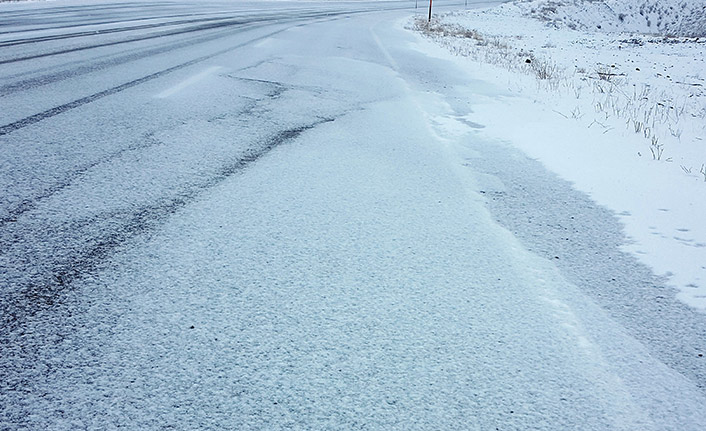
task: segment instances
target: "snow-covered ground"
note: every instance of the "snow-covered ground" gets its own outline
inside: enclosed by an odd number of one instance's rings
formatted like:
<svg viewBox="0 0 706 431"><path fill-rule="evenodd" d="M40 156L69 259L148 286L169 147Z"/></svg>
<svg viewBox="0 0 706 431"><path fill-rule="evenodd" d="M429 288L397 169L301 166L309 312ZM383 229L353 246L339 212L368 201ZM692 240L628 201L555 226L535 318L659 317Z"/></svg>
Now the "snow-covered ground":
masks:
<svg viewBox="0 0 706 431"><path fill-rule="evenodd" d="M471 74L507 89L505 96L475 99L473 113L463 119L483 126L475 132L482 136L510 142L619 215L630 240L624 247L679 289L678 298L695 308L706 312L706 65L706 40L674 35L704 35L704 3L699 1L632 1L521 1L483 10L439 14L428 29L424 19L417 18L416 27L447 49L424 45L419 49L458 62ZM646 11L650 11L652 24L645 24Z"/></svg>
<svg viewBox="0 0 706 431"><path fill-rule="evenodd" d="M532 17L558 27L567 27L576 29L591 30L595 29L614 32L626 32L672 36L688 36L697 37L706 35L706 6L702 0L519 0L504 7L508 11L513 9L523 15Z"/></svg>

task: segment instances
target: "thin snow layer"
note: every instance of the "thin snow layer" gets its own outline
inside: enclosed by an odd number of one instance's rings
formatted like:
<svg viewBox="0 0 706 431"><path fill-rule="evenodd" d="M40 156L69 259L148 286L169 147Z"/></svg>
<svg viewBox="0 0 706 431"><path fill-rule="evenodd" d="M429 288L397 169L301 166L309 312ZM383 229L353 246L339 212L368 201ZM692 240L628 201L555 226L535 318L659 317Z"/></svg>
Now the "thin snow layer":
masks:
<svg viewBox="0 0 706 431"><path fill-rule="evenodd" d="M706 399L691 381L658 361L559 273L552 261L526 251L510 233L492 221L482 196L473 189L472 173L462 167L451 141L471 129L443 126L436 98L410 88L426 77L417 67L424 56L405 57L391 49L375 59L386 68L365 61L317 57L319 74L297 73L310 67L309 57L288 56L264 63L248 74L292 86L325 84L324 88L348 87L353 82L373 80L380 86L367 90L391 96L312 129L263 157L256 166L219 184L173 216L169 222L112 259L109 267L76 284L80 295L68 295L69 304L82 312L68 317L76 329L52 336L60 341L42 346L45 361L31 366L48 378L33 380L30 394L21 401L33 411L29 424L55 429L91 428L286 429L535 429L696 430L706 417L700 409ZM308 38L325 30L314 27L271 40L268 47L287 52L290 38ZM369 41L399 47L405 34L379 27ZM427 62L423 67L447 83L443 63ZM43 333L59 314L38 316ZM389 69L391 65L411 77L409 82Z"/></svg>
<svg viewBox="0 0 706 431"><path fill-rule="evenodd" d="M635 35L616 38L608 34L552 28L504 9L496 8L478 12L452 13L441 17L438 26L455 26L457 35L463 29L473 29L492 42L480 47L474 38L434 36L453 52L480 62L451 57L466 64L472 74L483 77L509 90L507 99L490 98L476 101L481 105L467 120L483 125L487 136L512 142L620 216L631 241L624 246L680 290L679 298L697 309L706 310L706 227L702 216L706 211L706 96L703 72L706 58L704 44L697 42L663 43L657 39ZM536 79L540 70L546 70L546 79Z"/></svg>
<svg viewBox="0 0 706 431"><path fill-rule="evenodd" d="M501 7L508 9L516 9L520 13L554 25L576 29L598 29L611 32L631 32L669 36L706 37L706 6L702 0L518 0Z"/></svg>
<svg viewBox="0 0 706 431"><path fill-rule="evenodd" d="M68 430L240 429L351 429L388 430L471 429L700 430L706 420L702 352L706 316L684 310L668 295L664 307L640 308L619 288L607 307L581 276L634 272L668 291L630 256L611 267L602 256L619 254L617 220L525 157L476 133L484 125L470 120L473 106L509 94L459 65L412 50L418 39L395 23L407 14L390 13L331 18L317 22L275 23L145 59L23 90L42 108L39 92L50 107L207 53L229 51L5 135L3 162L23 174L6 180L12 216L3 227L3 312L8 324L0 327L0 428ZM541 191L553 183L566 211L557 217L530 208L558 225L593 204L587 226L601 226L595 236L610 235L612 243L591 244L583 254L569 247L552 256L522 243L525 239L488 212L488 187L522 188L524 175L532 175L539 208L552 198ZM471 164L485 159L505 161L509 178ZM576 276L570 278L554 257L588 266L570 265ZM640 333L638 317L652 321L651 332ZM556 232L536 229L541 239Z"/></svg>

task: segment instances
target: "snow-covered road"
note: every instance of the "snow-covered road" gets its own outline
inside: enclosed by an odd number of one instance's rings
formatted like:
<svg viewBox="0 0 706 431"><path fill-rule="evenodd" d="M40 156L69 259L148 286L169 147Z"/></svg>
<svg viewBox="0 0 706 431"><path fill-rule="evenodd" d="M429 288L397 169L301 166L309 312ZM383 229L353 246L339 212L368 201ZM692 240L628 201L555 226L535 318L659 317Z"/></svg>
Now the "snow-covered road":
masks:
<svg viewBox="0 0 706 431"><path fill-rule="evenodd" d="M601 209L519 153L502 144L480 141L469 132L481 125L461 121L477 94L502 96L503 91L468 75L451 62L425 54L422 40L404 28L415 2L153 2L56 2L0 5L0 393L0 429L238 429L699 430L706 421L706 359L700 357L706 338L706 318L665 297L662 307L634 310L645 283L660 282L645 268L618 251L620 236ZM561 255L527 246L528 237L513 232L513 217L524 217L492 203L498 193L537 201L509 201L535 216L553 217L547 210L559 198L563 216L590 214L603 222L576 225L577 250L562 244ZM640 289L609 292L612 308L599 299L605 292L591 288L598 272L620 283L619 290L640 282ZM559 215L532 234L545 241L554 234Z"/></svg>

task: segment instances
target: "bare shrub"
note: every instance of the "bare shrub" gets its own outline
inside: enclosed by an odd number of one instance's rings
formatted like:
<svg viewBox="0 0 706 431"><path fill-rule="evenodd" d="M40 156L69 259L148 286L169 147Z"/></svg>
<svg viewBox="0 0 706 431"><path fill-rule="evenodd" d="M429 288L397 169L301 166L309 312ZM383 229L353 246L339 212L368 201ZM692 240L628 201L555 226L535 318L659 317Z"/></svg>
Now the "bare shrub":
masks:
<svg viewBox="0 0 706 431"><path fill-rule="evenodd" d="M595 70L596 75L599 80L610 82L613 82L616 76L618 76L613 67L602 65Z"/></svg>

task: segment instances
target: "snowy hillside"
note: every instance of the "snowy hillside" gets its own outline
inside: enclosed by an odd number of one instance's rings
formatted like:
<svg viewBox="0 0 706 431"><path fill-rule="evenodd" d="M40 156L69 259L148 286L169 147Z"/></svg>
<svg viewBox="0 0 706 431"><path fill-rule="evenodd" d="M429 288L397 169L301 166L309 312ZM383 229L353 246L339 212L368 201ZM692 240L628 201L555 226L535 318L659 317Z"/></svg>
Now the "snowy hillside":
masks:
<svg viewBox="0 0 706 431"><path fill-rule="evenodd" d="M702 0L519 0L502 7L510 9L517 8L524 14L550 23L556 26L564 26L575 29L599 29L607 31L620 31L673 36L701 37L706 35L706 3Z"/></svg>

